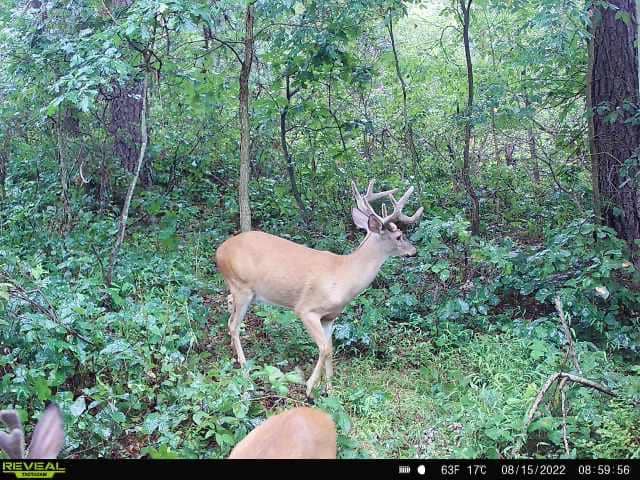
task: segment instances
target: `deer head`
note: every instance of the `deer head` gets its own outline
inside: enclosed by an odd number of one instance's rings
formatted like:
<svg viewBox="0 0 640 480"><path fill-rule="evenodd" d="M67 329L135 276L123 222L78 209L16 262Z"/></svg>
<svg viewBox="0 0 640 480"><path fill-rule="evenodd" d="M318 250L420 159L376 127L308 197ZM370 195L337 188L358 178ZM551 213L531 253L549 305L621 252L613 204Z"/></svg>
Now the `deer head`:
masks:
<svg viewBox="0 0 640 480"><path fill-rule="evenodd" d="M381 250L388 256L415 256L417 252L416 248L409 242L403 232L398 228L397 223L408 225L417 223L425 210L421 207L410 217L405 215L402 211L415 188L410 187L402 197L397 201L394 196L396 189L374 193L373 188L375 180L371 180L364 195L360 195L356 182L352 181L353 194L357 207L352 208L352 217L355 225L367 231L367 236L371 236ZM382 205L382 216L378 215L372 207L370 202L387 197L391 201L393 208L392 213L387 215L386 205Z"/></svg>
<svg viewBox="0 0 640 480"><path fill-rule="evenodd" d="M45 459L52 459L56 458L64 443L63 421L59 408L52 404L46 408L34 430L26 458ZM0 415L0 421L6 425L9 433L0 431L0 450L4 451L10 459L21 459L25 456L24 433L16 410L1 410Z"/></svg>

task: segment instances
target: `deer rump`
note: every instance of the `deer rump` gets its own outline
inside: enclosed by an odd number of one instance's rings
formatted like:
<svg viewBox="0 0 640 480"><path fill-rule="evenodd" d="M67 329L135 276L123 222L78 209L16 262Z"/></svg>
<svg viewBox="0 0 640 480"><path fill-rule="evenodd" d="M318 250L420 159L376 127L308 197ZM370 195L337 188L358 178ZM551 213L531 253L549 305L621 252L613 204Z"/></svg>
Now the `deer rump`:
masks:
<svg viewBox="0 0 640 480"><path fill-rule="evenodd" d="M305 407L292 409L269 418L246 436L232 451L228 458L233 459L335 459L337 454L336 431L335 423L328 414L317 409Z"/></svg>

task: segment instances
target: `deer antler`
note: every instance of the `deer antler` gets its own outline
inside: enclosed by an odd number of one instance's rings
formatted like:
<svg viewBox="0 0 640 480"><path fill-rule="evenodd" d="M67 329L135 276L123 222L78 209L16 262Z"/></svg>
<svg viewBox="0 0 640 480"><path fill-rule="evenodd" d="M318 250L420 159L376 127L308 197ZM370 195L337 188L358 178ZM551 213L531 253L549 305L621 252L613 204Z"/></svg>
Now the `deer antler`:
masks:
<svg viewBox="0 0 640 480"><path fill-rule="evenodd" d="M4 451L10 459L20 459L24 458L24 435L20 421L17 412L14 410L2 410L0 413L0 420L8 427L9 433L0 432L0 450Z"/></svg>
<svg viewBox="0 0 640 480"><path fill-rule="evenodd" d="M64 442L63 420L59 408L52 403L45 410L35 428L32 436L27 458L55 459L63 446ZM25 455L24 433L17 412L13 410L1 410L0 415L0 421L8 427L10 433L0 432L0 450L4 451L12 459L23 459Z"/></svg>
<svg viewBox="0 0 640 480"><path fill-rule="evenodd" d="M397 191L397 189L374 193L373 190L373 186L375 182L375 178L369 182L366 194L363 197L360 193L356 183L352 179L352 185L353 195L357 205L358 209L364 213L377 215L369 203L382 198L391 195Z"/></svg>
<svg viewBox="0 0 640 480"><path fill-rule="evenodd" d="M383 225L387 225L393 222L398 222L406 224L412 224L417 222L423 214L424 209L421 207L410 217L402 213L403 209L414 190L414 187L410 187L404 195L397 202L393 194L398 190L396 189L375 193L373 191L373 187L375 180L372 179L369 183L366 194L364 196L359 193L356 183L352 180L352 185L353 193L358 209L368 215L374 215ZM382 212L382 217L378 215L372 207L370 202L380 199L388 196L393 206L393 210L391 214L387 215L386 207L383 203Z"/></svg>
<svg viewBox="0 0 640 480"><path fill-rule="evenodd" d="M402 211L414 190L412 185L401 198L397 202L392 193L389 197L394 207L394 209L390 216L385 217L385 222L399 222L407 225L415 223L419 220L423 213L424 209L422 206L410 217L401 212Z"/></svg>

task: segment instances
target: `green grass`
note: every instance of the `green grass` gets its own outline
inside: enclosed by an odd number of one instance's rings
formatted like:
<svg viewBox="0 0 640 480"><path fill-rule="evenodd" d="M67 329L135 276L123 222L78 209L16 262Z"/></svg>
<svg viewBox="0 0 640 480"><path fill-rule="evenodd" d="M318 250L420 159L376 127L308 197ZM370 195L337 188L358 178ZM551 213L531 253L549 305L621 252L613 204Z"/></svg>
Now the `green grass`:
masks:
<svg viewBox="0 0 640 480"><path fill-rule="evenodd" d="M336 360L336 393L352 417L353 423L352 438L367 455L377 458L439 458L468 454L478 449L479 428L493 425L495 419L512 415L523 418L530 397L521 398L528 388L528 376L521 374L532 367L525 343L506 335L485 335L473 336L470 341L458 345L452 344L436 350L432 339L417 332L399 327L394 330L386 347L394 352L390 357L382 360L370 355L359 358L344 358Z"/></svg>

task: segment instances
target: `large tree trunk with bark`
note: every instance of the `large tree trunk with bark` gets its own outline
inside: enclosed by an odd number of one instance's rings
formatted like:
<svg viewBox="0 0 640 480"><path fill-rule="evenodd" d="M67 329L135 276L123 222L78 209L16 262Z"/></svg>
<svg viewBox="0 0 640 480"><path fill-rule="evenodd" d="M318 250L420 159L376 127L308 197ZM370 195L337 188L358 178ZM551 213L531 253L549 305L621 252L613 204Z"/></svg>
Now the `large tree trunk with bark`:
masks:
<svg viewBox="0 0 640 480"><path fill-rule="evenodd" d="M245 22L244 57L241 66L239 85L240 149L239 205L240 215L240 227L243 232L251 230L251 215L249 199L250 148L249 91L249 80L252 66L254 42L253 35L254 13L254 6L251 4L246 7Z"/></svg>
<svg viewBox="0 0 640 480"><path fill-rule="evenodd" d="M143 88L142 81L135 80L122 85L114 85L113 92L108 101L110 117L108 125L108 130L113 139L113 149L116 156L120 161L123 168L130 173L134 173L136 169L142 142L141 133L142 92ZM139 180L146 188L152 184L152 167L147 158L141 168ZM125 8L133 4L135 0L112 0L113 8Z"/></svg>
<svg viewBox="0 0 640 480"><path fill-rule="evenodd" d="M129 211L130 206L134 191L139 178L147 146L148 139L147 128L147 105L148 73L145 71L145 76L142 82L142 103L140 127L141 144L138 157L120 215L118 231L116 240L110 256L108 269L105 280L107 287L111 287L113 275L119 252L124 240ZM144 63L148 64L148 61Z"/></svg>
<svg viewBox="0 0 640 480"><path fill-rule="evenodd" d="M593 64L591 80L591 100L594 108L593 123L593 141L597 162L598 182L602 203L601 208L604 222L615 229L619 236L628 242L636 268L640 268L640 248L635 244L640 237L640 193L638 184L640 139L640 126L629 120L636 114L639 101L639 83L637 39L637 13L635 0L609 0L617 8L604 8L597 3L592 7L593 35Z"/></svg>
<svg viewBox="0 0 640 480"><path fill-rule="evenodd" d="M467 69L468 97L464 132L465 138L463 157L462 179L464 186L471 201L471 213L470 218L472 235L479 235L480 231L479 210L479 200L476 193L470 178L470 150L472 127L472 115L474 95L474 90L473 67L470 50L469 34L470 20L470 11L472 0L460 0L459 2L462 14L463 28L463 39Z"/></svg>
<svg viewBox="0 0 640 480"><path fill-rule="evenodd" d="M140 131L142 104L142 93L143 87L141 81L134 81L121 86L114 86L114 93L109 100L109 107L110 117L108 125L108 130L113 139L113 149L115 154L120 160L122 166L128 173L134 173L136 168L142 141ZM144 186L150 186L152 182L152 168L147 160L141 167L140 180Z"/></svg>

